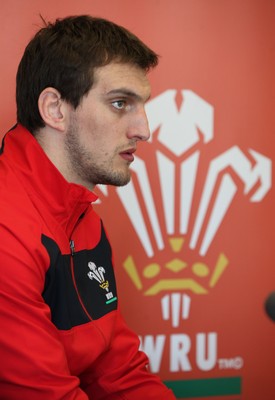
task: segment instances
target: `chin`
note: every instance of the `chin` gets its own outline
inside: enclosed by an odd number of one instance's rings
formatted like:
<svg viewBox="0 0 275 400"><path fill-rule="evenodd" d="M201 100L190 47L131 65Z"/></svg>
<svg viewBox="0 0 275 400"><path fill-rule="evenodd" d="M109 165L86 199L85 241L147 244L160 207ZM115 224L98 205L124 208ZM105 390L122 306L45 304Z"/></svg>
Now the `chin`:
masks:
<svg viewBox="0 0 275 400"><path fill-rule="evenodd" d="M118 187L127 185L130 181L131 180L130 177L127 179L119 180L111 181L113 182L109 184L111 185L116 186L118 186Z"/></svg>
<svg viewBox="0 0 275 400"><path fill-rule="evenodd" d="M119 174L114 177L112 185L117 186L124 186L128 184L130 182L131 178L131 174L129 173L125 174Z"/></svg>
<svg viewBox="0 0 275 400"><path fill-rule="evenodd" d="M97 183L98 184L110 185L115 186L123 186L127 185L130 181L131 179L131 175L129 171L127 174L125 172L124 174L120 173L114 173L108 176L107 175L99 177L98 176Z"/></svg>

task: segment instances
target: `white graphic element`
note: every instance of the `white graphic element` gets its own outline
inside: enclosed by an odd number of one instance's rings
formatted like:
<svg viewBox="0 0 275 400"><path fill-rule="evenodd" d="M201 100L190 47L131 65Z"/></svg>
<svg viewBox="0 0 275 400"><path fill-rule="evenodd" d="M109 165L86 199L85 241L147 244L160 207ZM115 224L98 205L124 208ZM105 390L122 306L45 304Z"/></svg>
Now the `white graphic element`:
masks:
<svg viewBox="0 0 275 400"><path fill-rule="evenodd" d="M132 180L127 186L117 188L118 195L135 229L137 234L140 239L148 257L152 257L154 253L152 245L139 202ZM132 164L131 169L136 172L139 185L142 189L144 201L150 222L151 226L153 230L158 249L161 250L164 248L164 244L162 235L157 215L154 198L152 193L146 166L144 161L137 157L135 157L135 162Z"/></svg>
<svg viewBox="0 0 275 400"><path fill-rule="evenodd" d="M183 102L179 110L176 104L176 90L168 90L146 104L146 109L150 127L153 132L159 129L157 139L172 153L171 158L166 154L160 151L156 151L158 171L158 175L153 178L159 182L161 198L155 198L152 191L146 162L137 157L130 168L136 173L138 189L132 181L126 186L117 188L117 193L147 256L151 259L157 251L164 250L164 240L163 235L181 234L190 236L190 242L184 241L192 250L196 249L201 256L206 255L230 207L239 188L234 181L234 175L238 176L244 185L244 196L255 188L255 191L248 201L255 202L261 201L271 188L272 174L272 164L270 159L252 149L248 150L250 156L246 156L238 146L234 146L212 160L210 163L198 208L195 215L194 224L190 225L190 218L194 201L194 194L199 167L200 153L197 149L181 162L179 166L174 165L173 156L181 156L201 140L206 143L213 139L213 126L214 114L213 107L190 90L182 90ZM162 202L166 232L161 232L159 210L156 204ZM108 197L108 188L99 186L102 193ZM179 214L179 232L176 232L176 218ZM179 202L176 201L176 189L179 185ZM137 196L137 189L142 193L142 199ZM141 202L146 211L144 216L142 209ZM176 208L177 203L179 207L178 214ZM154 234L150 237L149 231Z"/></svg>
<svg viewBox="0 0 275 400"><path fill-rule="evenodd" d="M140 342L140 350L146 353L149 358L151 371L155 373L159 373L166 356L164 356L165 347L169 348L170 352L169 360L168 360L170 372L181 372L192 371L194 367L201 371L210 371L218 365L220 366L218 367L240 369L243 365L243 361L241 357L237 357L232 359L217 359L218 349L218 334L215 332L203 333L205 332L199 332L194 337L183 333L179 333L168 335L162 335L164 334L139 336Z"/></svg>
<svg viewBox="0 0 275 400"><path fill-rule="evenodd" d="M155 131L159 128L158 140L174 154L178 156L182 155L194 145L200 141L200 133L203 138L203 142L206 143L213 139L213 122L214 120L213 115L214 111L212 106L193 92L189 90L182 90L183 102L179 111L175 99L177 94L177 90L168 90L146 104L146 110L151 132Z"/></svg>
<svg viewBox="0 0 275 400"><path fill-rule="evenodd" d="M190 244L190 248L195 249L198 239L217 181L219 174L224 170L229 167L240 177L244 184L244 194L246 194L256 185L258 181L262 181L260 187L251 197L250 202L257 202L261 200L269 190L271 186L271 160L264 156L252 150L249 151L255 160L254 166L238 147L234 146L219 156L215 159L211 161L199 207ZM200 255L205 255L224 217L230 205L237 190L237 187L230 175L227 172L223 177L208 224L200 251Z"/></svg>
<svg viewBox="0 0 275 400"><path fill-rule="evenodd" d="M140 341L140 350L145 352L148 357L150 361L150 370L155 373L157 373L160 371L162 358L163 356L163 352L166 339L166 335L158 335L155 337L151 335L146 335L143 339L140 335L139 337Z"/></svg>
<svg viewBox="0 0 275 400"><path fill-rule="evenodd" d="M91 262L88 262L88 266L90 270L87 274L88 276L91 280L95 279L99 284L100 288L104 289L107 293L105 295L108 301L105 303L107 304L117 300L117 299L109 289L109 282L105 280L104 274L105 270L102 266L98 267L97 267L95 263Z"/></svg>
<svg viewBox="0 0 275 400"><path fill-rule="evenodd" d="M175 222L173 217L175 212L175 166L173 162L159 151L157 151L157 157L159 173L159 177L161 189L162 199L166 224L167 233L172 235L175 230Z"/></svg>
<svg viewBox="0 0 275 400"><path fill-rule="evenodd" d="M210 332L207 336L203 333L198 333L197 336L197 350L196 359L197 363L202 371L207 371L211 370L215 367L217 360L217 339L218 335L214 332Z"/></svg>
<svg viewBox="0 0 275 400"><path fill-rule="evenodd" d="M169 90L147 103L146 108L150 126L153 132L159 129L157 140L171 152L171 157L158 150L156 154L158 174L152 178L157 180L160 189L161 199L157 198L151 189L152 185L148 174L149 165L143 160L137 157L131 167L137 177L137 188L132 180L127 186L116 189L122 204L148 257L153 257L156 252L164 249L164 234L171 235L177 234L188 235L185 242L192 249L196 249L201 256L206 255L230 207L239 188L234 180L234 176L238 176L244 185L243 194L248 195L251 190L256 189L249 198L249 202L260 202L271 188L272 174L272 164L270 159L250 148L248 156L237 146L232 147L216 157L210 162L201 196L197 210L192 210L195 190L199 172L200 150L195 150L178 165L174 163L175 157L181 156L199 142L207 143L213 139L213 124L214 114L212 106L191 91L182 90L183 102L179 110L175 101L177 90ZM162 231L160 226L161 212L163 209L166 232ZM176 217L179 213L179 232L176 232ZM179 185L179 199L176 199L176 189ZM190 223L191 211L194 215L194 223ZM142 194L141 198L136 194L139 190ZM178 204L180 213L175 210ZM148 234L151 230L153 238ZM107 197L107 192L104 188L104 193Z"/></svg>
<svg viewBox="0 0 275 400"><path fill-rule="evenodd" d="M186 234L188 230L189 218L190 216L192 203L195 184L197 174L197 170L199 161L199 153L197 150L194 154L181 164L181 171L180 175L181 179L180 184L180 192L181 190L180 198L180 202L181 206L180 211L180 234Z"/></svg>
<svg viewBox="0 0 275 400"><path fill-rule="evenodd" d="M96 279L99 283L103 283L105 280L104 276L105 270L103 267L99 267L97 268L96 264L92 262L89 262L88 265L90 272L88 272L88 276L92 281L92 279Z"/></svg>
<svg viewBox="0 0 275 400"><path fill-rule="evenodd" d="M109 193L108 190L108 186L106 185L100 184L96 186L98 190L99 188L100 190L105 197L107 197ZM100 198L99 198L94 202L92 203L94 204L101 204L102 202Z"/></svg>
<svg viewBox="0 0 275 400"><path fill-rule="evenodd" d="M162 316L164 320L172 320L172 325L174 328L179 326L181 319L187 320L189 316L191 303L191 299L189 295L177 293L173 293L170 295L165 295L161 300Z"/></svg>

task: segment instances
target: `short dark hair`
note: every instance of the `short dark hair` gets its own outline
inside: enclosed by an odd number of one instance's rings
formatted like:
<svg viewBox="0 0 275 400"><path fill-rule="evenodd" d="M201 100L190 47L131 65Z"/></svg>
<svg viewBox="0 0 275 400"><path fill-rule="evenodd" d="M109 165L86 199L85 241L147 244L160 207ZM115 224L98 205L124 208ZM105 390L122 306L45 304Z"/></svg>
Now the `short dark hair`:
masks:
<svg viewBox="0 0 275 400"><path fill-rule="evenodd" d="M41 92L47 87L53 87L60 92L61 97L76 108L84 95L88 93L93 84L93 76L94 68L106 65L113 61L134 64L147 71L156 66L158 62L158 55L144 44L140 39L123 27L105 19L84 15L79 16L72 16L62 19L58 19L53 23L45 23L45 26L38 31L26 48L18 68L16 80L17 121L27 128L32 134L37 129L45 126L38 109L38 99Z"/></svg>

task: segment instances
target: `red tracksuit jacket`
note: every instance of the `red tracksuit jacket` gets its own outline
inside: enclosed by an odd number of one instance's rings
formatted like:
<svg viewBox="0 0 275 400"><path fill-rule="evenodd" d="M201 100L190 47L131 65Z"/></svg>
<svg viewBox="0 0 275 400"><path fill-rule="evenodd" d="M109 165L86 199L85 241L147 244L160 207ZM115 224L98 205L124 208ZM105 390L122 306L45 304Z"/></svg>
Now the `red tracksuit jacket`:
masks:
<svg viewBox="0 0 275 400"><path fill-rule="evenodd" d="M67 182L47 157L35 138L19 124L5 136L0 152L0 338L0 400L89 400L171 400L175 397L158 378L147 371L148 360L144 354L138 351L139 343L136 335L127 328L119 312L111 249L102 222L93 209L91 204L97 197L84 187Z"/></svg>

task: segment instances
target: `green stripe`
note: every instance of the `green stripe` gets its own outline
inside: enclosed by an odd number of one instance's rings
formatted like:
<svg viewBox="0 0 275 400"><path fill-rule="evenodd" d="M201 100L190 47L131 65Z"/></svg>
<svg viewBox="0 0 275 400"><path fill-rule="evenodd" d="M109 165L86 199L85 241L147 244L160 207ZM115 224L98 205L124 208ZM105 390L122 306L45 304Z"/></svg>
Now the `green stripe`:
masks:
<svg viewBox="0 0 275 400"><path fill-rule="evenodd" d="M117 300L117 297L115 297L111 299L107 301L106 300L106 304L108 304L112 303L112 302Z"/></svg>
<svg viewBox="0 0 275 400"><path fill-rule="evenodd" d="M227 378L199 379L193 380L167 381L164 382L174 393L176 397L180 399L211 396L232 395L237 395L241 394L241 377L229 377Z"/></svg>

